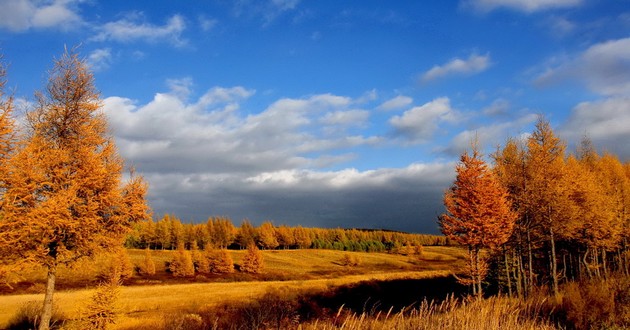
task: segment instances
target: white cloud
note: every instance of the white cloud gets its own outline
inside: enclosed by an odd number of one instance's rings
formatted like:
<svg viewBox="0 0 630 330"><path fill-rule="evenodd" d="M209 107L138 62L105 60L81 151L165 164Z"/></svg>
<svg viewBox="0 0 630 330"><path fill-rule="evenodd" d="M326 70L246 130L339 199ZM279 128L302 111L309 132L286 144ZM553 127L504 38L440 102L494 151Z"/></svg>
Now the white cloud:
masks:
<svg viewBox="0 0 630 330"><path fill-rule="evenodd" d="M321 123L328 125L358 126L365 126L370 114L367 110L353 109L352 110L342 111L337 111L326 113L320 120Z"/></svg>
<svg viewBox="0 0 630 330"><path fill-rule="evenodd" d="M67 29L83 22L75 5L83 1L81 0L46 0L42 1L26 0L5 0L0 2L0 27L1 27L17 32L25 31L32 28L51 28L58 27L63 29Z"/></svg>
<svg viewBox="0 0 630 330"><path fill-rule="evenodd" d="M409 105L413 102L413 99L410 97L402 95L399 95L395 97L384 102L380 105L379 105L378 109L387 111L389 110L393 110L403 108Z"/></svg>
<svg viewBox="0 0 630 330"><path fill-rule="evenodd" d="M542 86L549 84L565 81L574 80L580 81L593 91L605 95L628 95L630 92L630 38L612 40L592 45L583 52L571 58L562 58L559 64L548 68L535 79L535 83Z"/></svg>
<svg viewBox="0 0 630 330"><path fill-rule="evenodd" d="M491 116L502 115L506 114L510 107L510 102L507 100L500 98L495 100L491 104L483 109L482 110L483 114Z"/></svg>
<svg viewBox="0 0 630 330"><path fill-rule="evenodd" d="M468 7L480 12L489 12L496 9L503 8L529 13L558 8L568 8L578 6L582 4L583 0L468 0L462 2L463 7Z"/></svg>
<svg viewBox="0 0 630 330"><path fill-rule="evenodd" d="M599 149L614 153L626 160L630 159L630 144L626 141L630 141L630 97L626 96L618 96L599 101L579 103L573 110L568 120L559 128L559 134L564 138L575 144L578 143L585 134L590 137Z"/></svg>
<svg viewBox="0 0 630 330"><path fill-rule="evenodd" d="M331 131L330 127L343 127L357 124L370 115L362 110L348 109L352 102L351 98L328 94L314 95L306 98L277 100L261 112L247 115L240 111L241 103L255 93L240 86L230 88L218 87L210 89L198 99L191 102L187 101L192 83L189 79L170 80L171 93L157 93L152 101L144 105L137 105L129 99L115 97L105 98L105 108L118 139L121 153L133 163L139 163L138 167L156 171L177 172L239 173L253 171L303 167L319 163L318 156L327 157L326 151L348 148L359 145L378 143L378 138L357 135L349 136L341 130ZM317 153L306 158L305 153Z"/></svg>
<svg viewBox="0 0 630 330"><path fill-rule="evenodd" d="M237 221L246 217L255 222L270 219L282 223L329 227L364 227L432 231L436 230L434 218L441 208L440 199L444 190L453 179L453 163L417 163L405 167L364 170L341 167L344 163L356 158L353 147L382 143L380 137L341 133L332 136L325 132L328 127L353 125L369 115L366 111L351 108L357 102L350 97L322 94L299 98L278 99L260 112L240 111L255 92L240 86L211 88L198 99L187 100L192 82L187 78L169 81L174 90L167 93L158 93L150 103L140 105L126 98L109 97L104 100L104 110L108 117L122 156L146 178L150 185L149 200L156 214L173 213L185 219L204 220L211 215L226 215Z"/></svg>
<svg viewBox="0 0 630 330"><path fill-rule="evenodd" d="M466 60L462 59L456 58L442 65L436 65L422 75L422 81L427 82L450 75L472 75L486 70L491 65L490 54L480 55L473 53Z"/></svg>
<svg viewBox="0 0 630 330"><path fill-rule="evenodd" d="M95 71L101 71L106 69L110 66L112 59L112 54L110 48L102 48L100 49L95 49L89 54L87 58L87 62L91 69Z"/></svg>
<svg viewBox="0 0 630 330"><path fill-rule="evenodd" d="M524 129L537 120L537 114L528 114L516 119L506 122L492 124L484 126L480 126L474 129L465 130L456 135L451 141L449 146L439 151L455 156L460 154L465 150L470 148L472 142L477 139L482 148L492 149L499 145L503 145L508 138L522 135Z"/></svg>
<svg viewBox="0 0 630 330"><path fill-rule="evenodd" d="M187 44L187 40L183 39L181 35L186 28L186 23L183 17L179 15L175 15L168 19L165 25L162 26L150 24L145 22L138 22L138 15L130 15L132 16L113 22L109 22L98 28L98 33L90 40L97 41L106 41L129 42L139 41L137 40L152 42L161 42L165 41L177 46L183 46Z"/></svg>
<svg viewBox="0 0 630 330"><path fill-rule="evenodd" d="M211 31L218 23L218 20L210 18L208 18L202 15L198 17L198 20L202 30L205 32Z"/></svg>
<svg viewBox="0 0 630 330"><path fill-rule="evenodd" d="M400 116L394 116L389 121L395 130L395 134L403 137L413 143L422 143L426 142L432 137L442 122L454 122L456 117L456 111L451 108L449 99L445 97L436 99L421 106L418 106L406 111Z"/></svg>

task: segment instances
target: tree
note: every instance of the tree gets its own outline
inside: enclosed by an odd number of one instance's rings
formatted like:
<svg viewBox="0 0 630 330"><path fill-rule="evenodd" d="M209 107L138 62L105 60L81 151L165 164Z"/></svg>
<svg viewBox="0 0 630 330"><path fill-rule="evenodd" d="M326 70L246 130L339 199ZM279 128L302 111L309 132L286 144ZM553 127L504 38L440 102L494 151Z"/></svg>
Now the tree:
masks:
<svg viewBox="0 0 630 330"><path fill-rule="evenodd" d="M139 273L142 275L146 275L150 276L155 275L156 271L156 266L151 254L151 250L147 247L145 250L144 257L142 262L139 267Z"/></svg>
<svg viewBox="0 0 630 330"><path fill-rule="evenodd" d="M256 273L261 273L264 266L263 263L263 258L262 253L255 244L251 244L247 247L247 251L245 255L240 269L244 272L258 274Z"/></svg>
<svg viewBox="0 0 630 330"><path fill-rule="evenodd" d="M461 155L460 162L456 168L456 178L454 184L444 195L444 203L447 212L439 216L439 224L443 233L450 238L459 243L468 247L469 255L469 273L474 294L481 295L481 281L485 275L483 262L480 258L480 250L484 248L497 248L506 242L511 235L516 217L507 198L507 192L483 160L475 145L473 145L472 154L465 152Z"/></svg>
<svg viewBox="0 0 630 330"><path fill-rule="evenodd" d="M241 249L246 248L250 245L255 244L256 233L256 229L252 225L247 219L244 219L241 224L238 230L236 237L236 242L240 247Z"/></svg>
<svg viewBox="0 0 630 330"><path fill-rule="evenodd" d="M271 222L267 221L262 223L257 232L256 239L258 245L265 249L275 249L279 244L276 238L276 234L274 225Z"/></svg>
<svg viewBox="0 0 630 330"><path fill-rule="evenodd" d="M206 253L206 259L208 262L208 268L205 270L217 274L230 273L234 272L234 263L232 258L230 254L227 249L207 249L205 255Z"/></svg>
<svg viewBox="0 0 630 330"><path fill-rule="evenodd" d="M144 199L147 187L142 179L134 175L126 185L122 185L123 162L110 135L105 115L101 110L101 101L86 63L75 54L66 51L54 64L44 93L38 93L36 105L26 116L27 125L15 150L7 160L4 176L4 192L1 203L2 215L0 222L0 253L3 258L27 260L47 267L47 284L39 329L48 329L52 311L57 267L63 264L69 264L80 258L94 255L97 250L109 250L122 244L122 237L135 223L148 217L148 208Z"/></svg>
<svg viewBox="0 0 630 330"><path fill-rule="evenodd" d="M184 244L182 241L178 246L176 253L169 266L169 269L174 277L191 277L195 275L195 270L191 252L184 248Z"/></svg>
<svg viewBox="0 0 630 330"><path fill-rule="evenodd" d="M558 278L556 250L556 244L557 236L563 234L562 226L565 215L562 211L567 202L566 198L567 194L562 183L564 171L565 145L554 133L549 123L543 117L539 117L534 131L527 140L526 166L527 188L524 194L523 200L528 202L526 206L534 224L539 227L545 234L549 243L549 273L551 277L551 285L554 295L558 296Z"/></svg>

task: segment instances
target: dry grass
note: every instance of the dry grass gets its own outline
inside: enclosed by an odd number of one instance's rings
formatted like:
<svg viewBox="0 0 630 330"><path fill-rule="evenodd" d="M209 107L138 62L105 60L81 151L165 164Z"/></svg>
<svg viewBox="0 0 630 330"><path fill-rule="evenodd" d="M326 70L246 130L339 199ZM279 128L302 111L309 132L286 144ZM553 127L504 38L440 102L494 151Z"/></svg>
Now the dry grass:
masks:
<svg viewBox="0 0 630 330"><path fill-rule="evenodd" d="M466 302L450 299L438 304L424 301L417 309L405 311L392 315L388 313L380 313L375 315L357 314L344 315L342 309L333 320L311 322L299 325L297 329L308 330L331 330L335 329L356 330L384 329L401 330L458 330L462 329L473 330L501 330L505 329L518 330L545 330L557 329L553 325L547 322L534 320L524 313L527 308L522 301L498 297L485 300L477 300Z"/></svg>
<svg viewBox="0 0 630 330"><path fill-rule="evenodd" d="M366 253L325 250L296 250L264 251L266 279L272 278L293 279L282 281L214 282L208 283L171 284L136 286L128 286L121 288L118 309L120 317L118 323L120 327L130 329L136 325L162 321L162 314L180 310L194 310L227 302L242 302L253 301L272 288L282 286L297 292L323 292L334 287L367 280L387 280L407 278L417 279L448 275L463 257L463 252L458 248L426 247L424 256L422 260L404 256L381 253ZM55 303L63 314L72 319L79 315L81 306L85 306L93 292L93 288L58 291L55 295ZM0 328L5 327L10 318L17 313L20 307L32 301L39 302L43 300L42 294L0 295ZM92 279L102 272L105 262L97 258L97 263L87 263L73 269L63 269L63 278L70 281L73 273L87 283L88 279ZM153 257L158 269L171 260L173 251L153 251ZM350 269L342 265L341 260L346 253L355 254L361 258L361 265ZM130 258L135 265L140 264L144 255L143 250L130 250ZM35 269L21 276L35 280L44 274L42 270ZM236 264L240 263L245 251L230 251Z"/></svg>

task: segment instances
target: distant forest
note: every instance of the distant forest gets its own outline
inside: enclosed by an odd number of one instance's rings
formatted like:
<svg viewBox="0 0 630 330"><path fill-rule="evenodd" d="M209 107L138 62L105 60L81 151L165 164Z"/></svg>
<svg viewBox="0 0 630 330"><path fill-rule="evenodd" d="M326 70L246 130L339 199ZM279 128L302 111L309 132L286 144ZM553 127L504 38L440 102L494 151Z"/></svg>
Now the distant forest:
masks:
<svg viewBox="0 0 630 330"><path fill-rule="evenodd" d="M244 220L239 227L235 226L229 218L223 217L212 217L205 223L196 224L188 223L183 223L175 216L167 214L156 222L151 220L137 223L131 233L126 238L126 248L175 249L181 244L187 249L225 248L234 249L244 249L253 243L262 249L330 249L348 251L381 252L390 251L399 252L404 249L427 245L438 246L448 245L452 242L446 237L441 235L415 234L383 230L305 228L300 226L294 227L283 225L276 227L271 221L263 222L259 227L254 227L248 220Z"/></svg>

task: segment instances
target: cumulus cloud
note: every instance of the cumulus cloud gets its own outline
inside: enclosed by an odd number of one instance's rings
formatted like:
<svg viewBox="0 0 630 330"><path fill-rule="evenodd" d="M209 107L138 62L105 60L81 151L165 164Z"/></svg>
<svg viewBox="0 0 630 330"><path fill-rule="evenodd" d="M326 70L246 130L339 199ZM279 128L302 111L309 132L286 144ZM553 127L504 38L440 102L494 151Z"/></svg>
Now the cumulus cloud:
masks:
<svg viewBox="0 0 630 330"><path fill-rule="evenodd" d="M592 91L605 95L628 95L630 92L630 38L624 38L595 44L591 46L583 52L575 56L564 59L554 66L546 68L544 72L538 75L534 82L540 86L567 81L580 81L586 85Z"/></svg>
<svg viewBox="0 0 630 330"><path fill-rule="evenodd" d="M112 54L110 48L102 48L100 49L96 49L91 52L87 58L87 62L90 67L93 71L101 71L106 69L110 66L112 59Z"/></svg>
<svg viewBox="0 0 630 330"><path fill-rule="evenodd" d="M415 107L405 112L401 115L392 117L388 122L393 126L395 135L402 137L412 143L423 143L428 141L438 129L440 124L446 122L454 122L456 118L456 111L451 107L449 98L441 97L420 106Z"/></svg>
<svg viewBox="0 0 630 330"><path fill-rule="evenodd" d="M560 8L568 8L578 6L582 4L583 0L466 0L462 2L463 7L467 8L471 8L476 11L486 13L500 8L504 8L527 13L531 13L546 10Z"/></svg>
<svg viewBox="0 0 630 330"><path fill-rule="evenodd" d="M510 107L510 103L508 100L501 98L494 100L490 105L482 109L483 114L486 115L490 116L505 115L509 109Z"/></svg>
<svg viewBox="0 0 630 330"><path fill-rule="evenodd" d="M537 120L537 114L528 114L514 120L476 127L475 129L465 130L459 133L454 137L446 148L438 150L452 156L460 155L463 151L470 148L472 142L477 140L482 147L491 149L499 145L503 145L508 138L513 137L517 137L523 134L523 130Z"/></svg>
<svg viewBox="0 0 630 330"><path fill-rule="evenodd" d="M573 109L569 118L559 129L559 134L564 138L575 144L586 134L601 149L618 154L624 161L630 159L630 145L626 142L630 140L630 109L630 97L626 96L620 96L592 102L584 102L579 104Z"/></svg>
<svg viewBox="0 0 630 330"><path fill-rule="evenodd" d="M427 82L452 75L470 75L482 72L486 70L491 65L490 54L480 55L473 53L466 59L456 58L442 65L437 65L432 68L423 74L421 78L423 82Z"/></svg>
<svg viewBox="0 0 630 330"><path fill-rule="evenodd" d="M379 104L378 109L387 111L392 110L403 108L409 105L413 102L413 99L410 97L402 95L399 95L395 97L384 102L380 105Z"/></svg>
<svg viewBox="0 0 630 330"><path fill-rule="evenodd" d="M191 84L189 78L169 81L172 89L169 93L158 93L151 102L140 106L127 98L111 97L105 99L105 110L116 133L121 151L125 157L140 168L159 172L206 173L243 173L301 167L307 167L319 161L317 156L306 157L304 153L321 153L324 157L326 151L347 148L351 146L377 143L377 137L330 135L329 126L355 125L357 121L364 120L368 114L364 111L347 108L353 103L351 98L327 94L316 95L298 99L285 98L274 102L261 112L247 115L240 111L240 103L255 93L241 86L229 88L213 87L195 101L187 101Z"/></svg>
<svg viewBox="0 0 630 330"><path fill-rule="evenodd" d="M182 38L182 34L186 28L186 23L184 19L181 15L175 15L169 18L165 24L161 26L140 21L140 14L134 14L120 20L106 23L98 28L98 33L90 40L97 41L133 42L138 40L152 42L168 42L176 46L183 46L187 44L187 40Z"/></svg>
<svg viewBox="0 0 630 330"><path fill-rule="evenodd" d="M78 12L77 5L83 0L49 0L45 1L25 0L5 0L0 3L0 27L17 32L25 31L32 28L60 28L65 29L83 22Z"/></svg>
<svg viewBox="0 0 630 330"><path fill-rule="evenodd" d="M283 98L271 103L259 112L241 109L256 92L243 87L214 87L196 99L189 100L193 82L187 78L169 80L170 91L156 94L150 102L142 104L120 97L109 97L104 100L104 110L108 117L120 151L125 159L147 178L150 185L149 200L156 214L175 213L181 218L202 221L212 215L227 215L237 222L244 218L257 222L272 220L279 224L283 223L308 226L382 228L431 232L437 232L435 218L442 210L441 195L453 178L453 163L416 163L405 167L364 170L343 167L344 163L356 157L353 147L379 144L382 138L331 130L327 128L354 126L369 119L369 111L352 108L358 101L349 97L330 94L320 94L297 98ZM437 105L445 100L435 100Z"/></svg>

